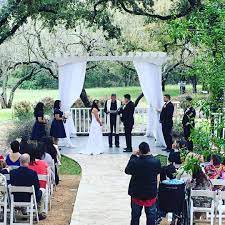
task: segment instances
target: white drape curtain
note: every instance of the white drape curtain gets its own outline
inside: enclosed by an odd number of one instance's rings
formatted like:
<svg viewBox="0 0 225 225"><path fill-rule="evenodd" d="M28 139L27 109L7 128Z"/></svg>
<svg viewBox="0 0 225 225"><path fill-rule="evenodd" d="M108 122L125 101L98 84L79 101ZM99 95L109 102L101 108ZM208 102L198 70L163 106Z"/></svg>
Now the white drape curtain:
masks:
<svg viewBox="0 0 225 225"><path fill-rule="evenodd" d="M71 64L67 64L59 67L59 93L62 106L61 107L64 112L70 112L70 109L72 105L79 97L82 91L83 86L84 84L86 69L87 62L85 61L83 62L79 62ZM67 137L67 143L68 145L72 145L70 138L72 134L75 134L75 128L72 116L70 116L65 124L64 124Z"/></svg>
<svg viewBox="0 0 225 225"><path fill-rule="evenodd" d="M163 106L163 96L161 82L161 66L145 62L134 61L134 65L139 77L141 87L144 95L149 105L149 109L148 114L149 115L147 129L147 135L151 135L155 138L156 142L157 145L161 146L165 146L165 143L160 122L159 121L159 117L160 115L158 111L157 113L157 109L161 109Z"/></svg>

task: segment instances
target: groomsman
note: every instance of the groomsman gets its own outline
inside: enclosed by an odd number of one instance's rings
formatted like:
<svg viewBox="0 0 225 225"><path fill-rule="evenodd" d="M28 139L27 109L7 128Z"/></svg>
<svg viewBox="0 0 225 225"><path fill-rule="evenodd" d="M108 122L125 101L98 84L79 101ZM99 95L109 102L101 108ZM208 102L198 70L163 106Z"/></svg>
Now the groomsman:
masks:
<svg viewBox="0 0 225 225"><path fill-rule="evenodd" d="M165 103L161 111L160 116L160 121L162 125L162 130L164 138L164 139L166 143L167 148L162 150L169 152L172 150L172 135L173 121L174 105L172 104L170 95L166 94L165 96L164 94L164 101Z"/></svg>
<svg viewBox="0 0 225 225"><path fill-rule="evenodd" d="M124 106L121 110L122 114L122 121L124 125L125 132L126 144L127 147L124 150L124 152L132 152L132 131L134 124L134 114L135 106L133 102L131 101L131 97L129 94L125 94L127 95L124 95Z"/></svg>
<svg viewBox="0 0 225 225"><path fill-rule="evenodd" d="M187 107L186 109L185 109L182 121L184 137L187 142L187 147L189 150L193 150L193 143L191 139L190 140L191 131L195 126L195 122L196 112L192 105L192 97L188 96L186 97Z"/></svg>
<svg viewBox="0 0 225 225"><path fill-rule="evenodd" d="M119 136L120 120L120 116L118 112L118 111L121 107L121 103L120 101L116 99L116 94L112 94L111 97L111 99L107 100L105 104L104 111L106 113L107 117L107 125L109 133L108 137L109 139L109 146L111 149L112 145L112 139L114 133L115 135L115 146L118 147L119 147Z"/></svg>

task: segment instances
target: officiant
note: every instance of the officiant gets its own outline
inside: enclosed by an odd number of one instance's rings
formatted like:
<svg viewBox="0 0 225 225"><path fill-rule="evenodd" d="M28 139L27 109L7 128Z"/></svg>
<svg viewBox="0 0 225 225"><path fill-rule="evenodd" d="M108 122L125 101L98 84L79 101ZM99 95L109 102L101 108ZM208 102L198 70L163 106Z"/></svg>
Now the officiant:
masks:
<svg viewBox="0 0 225 225"><path fill-rule="evenodd" d="M121 102L118 100L117 99L116 94L112 94L111 97L111 99L107 100L105 104L104 111L105 112L107 116L106 121L107 125L107 129L109 133L108 137L109 141L109 147L111 148L113 144L113 136L115 136L115 146L118 147L119 147L119 136L120 120L120 116L118 112L118 111L121 107Z"/></svg>

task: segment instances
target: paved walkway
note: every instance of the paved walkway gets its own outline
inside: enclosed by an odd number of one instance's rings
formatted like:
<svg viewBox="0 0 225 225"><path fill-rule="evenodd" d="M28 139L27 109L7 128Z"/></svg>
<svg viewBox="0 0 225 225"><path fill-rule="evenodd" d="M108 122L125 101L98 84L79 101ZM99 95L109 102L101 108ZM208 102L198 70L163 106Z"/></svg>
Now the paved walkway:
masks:
<svg viewBox="0 0 225 225"><path fill-rule="evenodd" d="M74 211L72 216L71 225L128 225L130 218L130 199L127 193L128 186L130 177L124 173L124 169L129 159L130 154L122 153L122 149L107 149L107 138L105 138L106 153L98 156L88 156L75 153L85 146L88 137L78 137L73 140L76 147L75 149L63 149L62 153L72 158L78 162L82 169L82 177L78 191ZM134 137L134 145L136 148L141 141L145 141L149 142L152 149L153 154L165 154L158 148L154 147L153 140L145 137ZM121 137L121 146L124 145L123 139L125 138ZM141 225L144 223L143 220Z"/></svg>

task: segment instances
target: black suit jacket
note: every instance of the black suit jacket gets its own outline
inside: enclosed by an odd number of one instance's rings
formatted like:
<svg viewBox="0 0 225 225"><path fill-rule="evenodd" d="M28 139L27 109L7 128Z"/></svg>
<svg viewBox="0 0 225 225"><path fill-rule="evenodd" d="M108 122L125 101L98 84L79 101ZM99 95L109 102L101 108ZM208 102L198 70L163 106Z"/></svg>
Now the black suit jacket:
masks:
<svg viewBox="0 0 225 225"><path fill-rule="evenodd" d="M170 101L169 103L163 106L160 116L160 121L162 124L173 125L173 120L174 106Z"/></svg>
<svg viewBox="0 0 225 225"><path fill-rule="evenodd" d="M125 107L122 111L122 118L121 118L124 124L124 126L133 126L134 124L134 116L135 106L133 102L131 100Z"/></svg>
<svg viewBox="0 0 225 225"><path fill-rule="evenodd" d="M195 125L195 120L196 112L194 108L192 107L188 108L187 108L184 113L183 120L182 118L182 123L183 127L188 126L194 127Z"/></svg>
<svg viewBox="0 0 225 225"><path fill-rule="evenodd" d="M39 183L38 176L36 172L26 167L18 167L20 168L11 171L10 174L10 182L12 186L24 186L29 187L33 185L35 190L36 198L37 202L39 202L42 196L42 193L40 189ZM16 193L14 196L15 201L20 202L25 202L30 201L30 194L24 193Z"/></svg>

